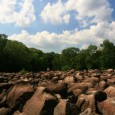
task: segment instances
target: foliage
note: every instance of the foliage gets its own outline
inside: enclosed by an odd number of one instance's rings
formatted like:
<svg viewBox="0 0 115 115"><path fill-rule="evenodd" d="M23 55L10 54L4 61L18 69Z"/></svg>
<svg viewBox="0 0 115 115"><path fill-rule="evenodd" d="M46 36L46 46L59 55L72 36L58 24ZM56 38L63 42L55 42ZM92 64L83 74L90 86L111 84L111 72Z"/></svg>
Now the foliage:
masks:
<svg viewBox="0 0 115 115"><path fill-rule="evenodd" d="M72 47L64 49L61 54L56 53L52 52L48 53L44 53L43 51L33 48L29 48L27 47L22 43L21 42L8 40L6 35L4 34L0 34L0 71L3 72L16 72L20 71L23 74L29 71L44 71L48 69L46 68L50 68L52 70L67 70L74 69L78 70L89 69L104 69L111 68L115 69L115 47L114 43L113 43L108 40L104 40L102 44L98 47L94 45L91 44L87 49L81 49L81 50L78 48Z"/></svg>
<svg viewBox="0 0 115 115"><path fill-rule="evenodd" d="M23 68L22 71L21 69L19 73L23 75L29 72Z"/></svg>

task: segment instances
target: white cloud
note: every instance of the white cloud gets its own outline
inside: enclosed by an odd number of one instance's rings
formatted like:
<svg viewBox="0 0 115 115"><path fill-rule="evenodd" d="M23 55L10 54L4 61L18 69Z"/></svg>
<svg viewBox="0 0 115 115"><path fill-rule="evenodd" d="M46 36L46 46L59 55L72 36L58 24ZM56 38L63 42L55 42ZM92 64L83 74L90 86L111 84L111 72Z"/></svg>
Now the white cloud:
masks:
<svg viewBox="0 0 115 115"><path fill-rule="evenodd" d="M35 20L36 16L35 18L34 11L33 0L20 0L20 2L17 0L0 0L0 7L1 5L0 10L0 23L13 23L17 25L18 26L29 26L27 25L31 24L31 22ZM19 11L17 10L19 7Z"/></svg>
<svg viewBox="0 0 115 115"><path fill-rule="evenodd" d="M70 18L70 14L67 13L65 8L66 8L62 2L60 1L62 0L60 0L56 3L51 3L53 4L49 3L44 7L44 8L40 15L42 19L45 23L49 22L53 24L55 24L68 23Z"/></svg>
<svg viewBox="0 0 115 115"><path fill-rule="evenodd" d="M77 12L75 17L78 22L84 27L90 24L90 23L94 23L107 22L112 20L111 14L112 12L112 7L111 9L108 1L109 0L76 0L78 1L74 0L67 0L67 1L63 3L62 0L60 0L55 3L51 4L52 3L49 3L46 5L41 13L41 17L42 19L45 23L47 22L51 22L52 24L56 24L67 23L65 22L69 23L70 16L70 12L73 11ZM64 20L65 15L68 15L67 21ZM89 21L87 20L90 19Z"/></svg>
<svg viewBox="0 0 115 115"><path fill-rule="evenodd" d="M53 33L49 33L48 31L39 32L34 35L29 34L28 32L24 30L19 34L10 36L9 39L16 40L17 40L24 43L25 44L29 47L34 47L42 50L46 52L54 51L55 52L60 52L65 48L73 46L76 47L82 48L82 49L87 47L88 45L93 44L98 45L102 43L104 41L102 40L108 39L114 43L115 43L115 39L114 35L115 31L115 23L114 21L111 23L99 23L96 25L92 25L89 29L79 30L76 29L72 31L64 31L60 34Z"/></svg>

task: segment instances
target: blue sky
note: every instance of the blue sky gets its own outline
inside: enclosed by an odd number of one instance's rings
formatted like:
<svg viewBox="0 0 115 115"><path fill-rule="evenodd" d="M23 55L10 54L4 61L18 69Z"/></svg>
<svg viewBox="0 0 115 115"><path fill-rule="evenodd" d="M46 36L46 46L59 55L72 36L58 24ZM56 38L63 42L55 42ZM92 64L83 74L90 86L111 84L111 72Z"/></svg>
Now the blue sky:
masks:
<svg viewBox="0 0 115 115"><path fill-rule="evenodd" d="M35 47L35 48L43 50L45 52L50 52L52 51L57 52L61 52L64 48L71 47L87 48L88 44L93 44L98 45L104 41L102 40L108 39L113 42L115 43L115 39L114 35L115 31L115 0L87 0L89 1L83 0L31 0L0 0L1 7L0 14L0 33L3 33L8 35L8 39L15 40L22 42L29 47Z"/></svg>

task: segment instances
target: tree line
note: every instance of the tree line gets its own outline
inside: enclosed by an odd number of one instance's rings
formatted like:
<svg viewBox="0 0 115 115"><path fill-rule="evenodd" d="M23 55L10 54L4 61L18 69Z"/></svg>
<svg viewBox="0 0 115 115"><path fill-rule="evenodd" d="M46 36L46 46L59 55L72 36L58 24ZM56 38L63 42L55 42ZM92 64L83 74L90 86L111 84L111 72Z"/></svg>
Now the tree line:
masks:
<svg viewBox="0 0 115 115"><path fill-rule="evenodd" d="M113 43L108 40L104 40L102 44L99 44L101 45L97 47L96 45L89 45L87 49L81 49L74 47L70 47L63 50L62 50L61 54L55 53L56 52L44 53L43 51L33 48L29 48L22 43L21 42L8 40L6 35L4 34L0 34L0 72L18 72L23 69L27 70L28 71L46 71L48 67L49 68L52 70L66 70L73 69L77 70L92 69L106 69L111 68L115 69L115 47L114 43Z"/></svg>

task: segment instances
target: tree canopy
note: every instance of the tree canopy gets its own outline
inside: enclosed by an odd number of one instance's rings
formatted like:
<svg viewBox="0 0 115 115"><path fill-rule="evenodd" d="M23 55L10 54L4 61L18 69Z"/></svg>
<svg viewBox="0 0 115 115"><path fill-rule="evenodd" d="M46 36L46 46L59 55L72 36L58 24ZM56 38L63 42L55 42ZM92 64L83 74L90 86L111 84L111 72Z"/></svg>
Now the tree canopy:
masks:
<svg viewBox="0 0 115 115"><path fill-rule="evenodd" d="M22 43L21 42L8 40L6 35L4 34L0 34L0 71L3 72L17 72L23 69L27 70L28 71L44 71L48 69L46 68L50 68L52 70L63 70L74 69L78 70L89 69L104 69L111 68L115 69L115 47L114 43L113 43L108 40L104 40L102 44L98 47L94 45L89 45L87 49L81 49L74 47L70 47L62 50L61 54L55 53L56 52L45 53L42 51L38 49L33 48L29 48L27 47Z"/></svg>

